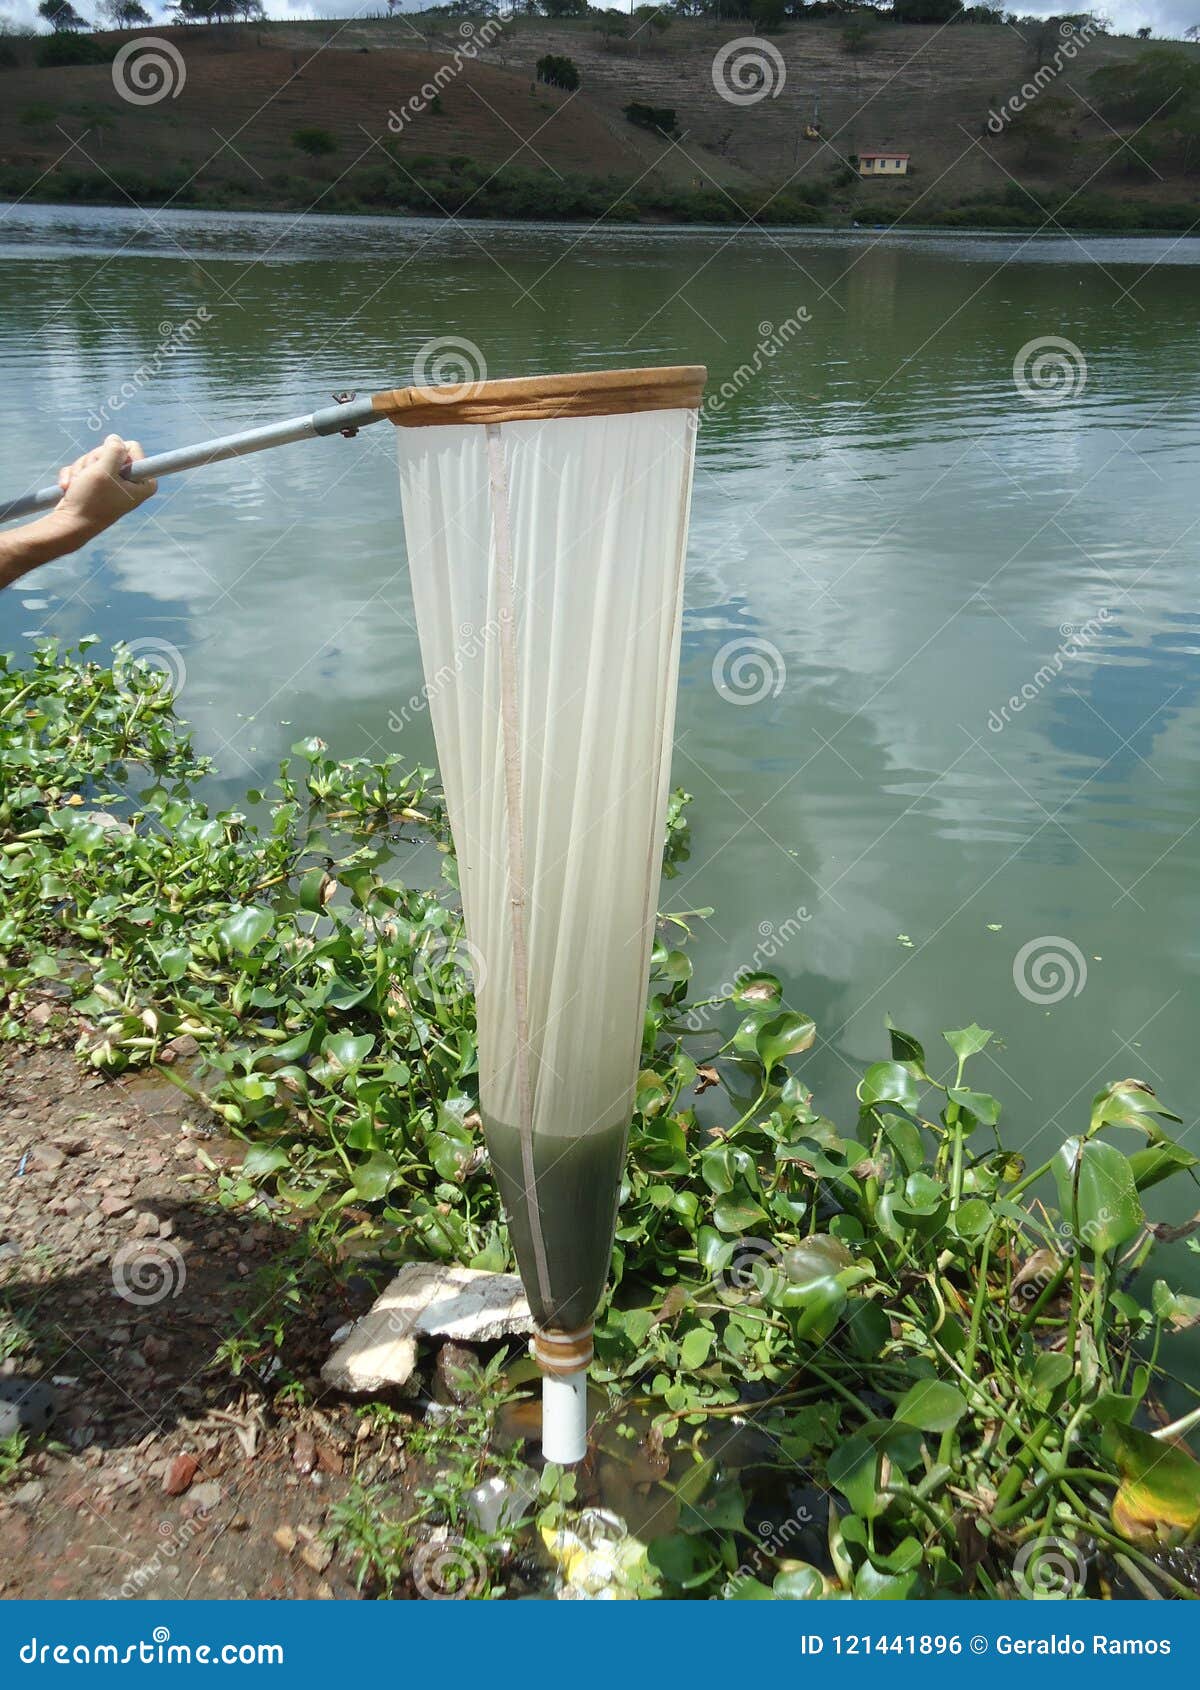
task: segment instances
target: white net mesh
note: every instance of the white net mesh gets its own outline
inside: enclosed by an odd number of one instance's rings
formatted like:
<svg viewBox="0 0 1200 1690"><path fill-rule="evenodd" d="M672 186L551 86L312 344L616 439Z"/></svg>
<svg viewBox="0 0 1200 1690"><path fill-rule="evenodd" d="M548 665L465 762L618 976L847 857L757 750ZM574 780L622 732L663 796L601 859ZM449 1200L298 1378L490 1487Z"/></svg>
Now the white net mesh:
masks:
<svg viewBox="0 0 1200 1690"><path fill-rule="evenodd" d="M678 660L683 567L694 438L693 412L678 410L566 420L398 429L403 509L426 684L458 860L467 932L476 964L481 1107L526 1283L542 1324L579 1325L591 1317L607 1270L620 1169L638 1067L665 821Z"/></svg>

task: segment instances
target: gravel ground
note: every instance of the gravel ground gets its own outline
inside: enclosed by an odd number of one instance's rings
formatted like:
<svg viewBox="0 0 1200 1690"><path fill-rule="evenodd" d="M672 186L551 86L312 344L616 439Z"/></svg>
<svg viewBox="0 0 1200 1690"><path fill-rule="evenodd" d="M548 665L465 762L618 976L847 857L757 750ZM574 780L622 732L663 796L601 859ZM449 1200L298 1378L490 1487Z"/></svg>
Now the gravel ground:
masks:
<svg viewBox="0 0 1200 1690"><path fill-rule="evenodd" d="M303 1322L294 1322L283 1347L289 1372L307 1386L307 1403L280 1405L268 1380L214 1359L222 1342L260 1330L281 1293L262 1286L295 1239L265 1211L247 1217L216 1201L220 1169L239 1160L243 1148L211 1135L208 1119L164 1078L111 1081L82 1070L72 1052L74 1033L47 1002L26 1017L31 1044L0 1050L0 1420L4 1398L22 1398L26 1416L51 1415L13 1472L0 1463L0 1596L8 1598L332 1598L356 1595L321 1537L329 1509L346 1491L352 1475L402 1488L406 1464L394 1428L364 1418L322 1386L318 1374L334 1329L367 1306L373 1290L360 1276L305 1297Z"/></svg>

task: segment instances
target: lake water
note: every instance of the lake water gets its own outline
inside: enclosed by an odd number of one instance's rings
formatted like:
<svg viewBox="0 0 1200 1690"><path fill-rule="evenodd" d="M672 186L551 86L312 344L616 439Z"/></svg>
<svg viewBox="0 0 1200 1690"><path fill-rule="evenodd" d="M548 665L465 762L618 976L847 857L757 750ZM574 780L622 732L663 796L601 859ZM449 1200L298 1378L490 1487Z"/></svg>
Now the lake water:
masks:
<svg viewBox="0 0 1200 1690"><path fill-rule="evenodd" d="M1051 1143L1086 1122L1088 1098L1108 1078L1143 1076L1192 1123L1190 1080L1200 942L1200 590L1199 240L609 230L0 207L0 494L17 493L114 426L154 450L312 408L336 391L407 384L428 341L451 335L474 343L492 375L633 364L706 362L716 392L699 439L674 777L694 794L692 858L664 894L665 908L716 907L694 946L699 996L743 966L769 967L821 1029L805 1070L830 1112L848 1110L855 1063L886 1054L885 1010L936 1049L939 1029L977 1019L1004 1041L975 1062L973 1084L1004 1099L1006 1136L1019 1147ZM94 546L0 596L0 645L20 649L37 633L165 643L182 661L181 707L222 772L221 801L264 779L294 739L317 732L339 756L385 751L432 759L428 716L404 708L422 684L388 427L183 476Z"/></svg>

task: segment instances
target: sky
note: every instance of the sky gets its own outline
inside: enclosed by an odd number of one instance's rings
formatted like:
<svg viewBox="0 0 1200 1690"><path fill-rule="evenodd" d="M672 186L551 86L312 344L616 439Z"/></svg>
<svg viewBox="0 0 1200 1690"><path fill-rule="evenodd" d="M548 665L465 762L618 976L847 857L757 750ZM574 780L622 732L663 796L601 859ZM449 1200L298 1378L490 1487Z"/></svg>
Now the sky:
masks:
<svg viewBox="0 0 1200 1690"><path fill-rule="evenodd" d="M1200 23L1200 0L1110 0L1109 5L1099 4L1098 9L1111 19L1115 33L1134 34L1138 28L1149 25L1156 37L1180 37L1185 29ZM342 17L365 11L377 14L383 8L380 0L309 0L264 0L264 10L273 18ZM30 23L36 20L36 0L0 0L0 17L19 23ZM1043 16L1066 10L1073 5L1083 9L1088 0L1060 0L1056 3L1029 4L1013 0L1013 10L1023 14ZM155 18L163 16L166 8L155 0L144 0ZM88 0L76 0L77 8L86 16L94 16L94 5Z"/></svg>

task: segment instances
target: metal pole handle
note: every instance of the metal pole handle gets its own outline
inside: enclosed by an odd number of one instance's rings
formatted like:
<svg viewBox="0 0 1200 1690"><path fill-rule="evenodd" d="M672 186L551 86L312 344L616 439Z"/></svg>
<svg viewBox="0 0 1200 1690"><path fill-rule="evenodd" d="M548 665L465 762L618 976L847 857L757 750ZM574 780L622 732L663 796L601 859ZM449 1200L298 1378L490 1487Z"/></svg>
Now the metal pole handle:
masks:
<svg viewBox="0 0 1200 1690"><path fill-rule="evenodd" d="M308 439L317 438L356 429L387 418L384 411L375 409L371 397L344 402L301 416L151 456L132 464L125 476L134 483L163 477L196 467ZM0 524L57 505L63 496L62 489L52 484L0 505Z"/></svg>

